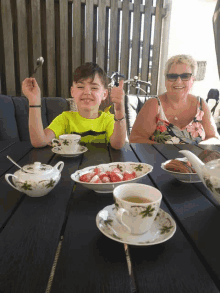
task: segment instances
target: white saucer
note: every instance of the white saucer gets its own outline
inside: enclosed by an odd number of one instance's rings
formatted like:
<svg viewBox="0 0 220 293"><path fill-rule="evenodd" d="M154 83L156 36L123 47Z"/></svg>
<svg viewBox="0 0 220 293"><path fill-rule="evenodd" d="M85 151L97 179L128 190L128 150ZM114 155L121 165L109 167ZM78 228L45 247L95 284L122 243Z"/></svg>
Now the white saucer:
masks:
<svg viewBox="0 0 220 293"><path fill-rule="evenodd" d="M146 246L158 244L166 241L172 237L176 230L176 224L171 216L161 209L159 209L159 212L150 230L144 234L140 235L133 235L128 233L126 229L121 225L120 225L115 216L115 204L107 206L102 210L108 211L108 216L106 220L102 219L104 218L100 216L101 211L97 214L96 219L96 224L99 230L106 236L118 242L139 246Z"/></svg>
<svg viewBox="0 0 220 293"><path fill-rule="evenodd" d="M88 150L85 146L80 146L78 151L71 154L67 154L63 153L62 149L60 148L62 147L56 147L52 148L52 152L56 154L60 155L64 157L75 157L80 155Z"/></svg>

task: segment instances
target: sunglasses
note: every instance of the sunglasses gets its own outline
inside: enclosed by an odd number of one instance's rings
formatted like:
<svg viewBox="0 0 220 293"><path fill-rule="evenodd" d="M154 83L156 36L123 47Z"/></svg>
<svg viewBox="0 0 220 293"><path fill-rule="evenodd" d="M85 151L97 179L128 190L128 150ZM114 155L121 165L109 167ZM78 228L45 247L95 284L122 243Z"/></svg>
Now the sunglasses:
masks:
<svg viewBox="0 0 220 293"><path fill-rule="evenodd" d="M180 77L182 81L186 81L190 80L190 79L192 75L192 73L185 73L178 75L180 74L174 74L170 73L172 74L167 74L166 76L169 81L175 81L179 78L177 77Z"/></svg>

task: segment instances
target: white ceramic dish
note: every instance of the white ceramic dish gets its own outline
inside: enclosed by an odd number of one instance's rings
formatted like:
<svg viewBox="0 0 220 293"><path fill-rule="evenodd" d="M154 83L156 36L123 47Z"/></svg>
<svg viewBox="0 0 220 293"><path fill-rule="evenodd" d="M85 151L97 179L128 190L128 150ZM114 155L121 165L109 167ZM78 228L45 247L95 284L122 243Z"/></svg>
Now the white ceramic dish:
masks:
<svg viewBox="0 0 220 293"><path fill-rule="evenodd" d="M169 160L161 164L161 168L172 175L173 176L180 181L186 183L194 183L201 182L200 178L198 177L197 173L182 173L178 172L170 171L165 168L165 165L171 161L172 160ZM174 160L184 161L184 162L188 161L188 159L184 157L185 158L177 158Z"/></svg>
<svg viewBox="0 0 220 293"><path fill-rule="evenodd" d="M84 186L99 193L111 193L115 187L116 187L122 184L130 183L134 183L140 180L140 178L144 177L145 176L153 170L153 168L151 165L143 163L125 162L115 162L115 163L96 165L98 166L92 166L79 170L72 174L71 175L72 180L83 185ZM137 177L131 180L124 181L111 183L91 183L83 182L79 180L80 176L87 173L92 172L96 167L100 168L103 172L110 171L117 167L119 167L122 172L126 171L130 172L135 171L137 175Z"/></svg>
<svg viewBox="0 0 220 293"><path fill-rule="evenodd" d="M119 223L116 218L115 213L115 204L108 206L98 213L96 217L96 224L99 230L106 236L118 242L139 246L148 246L158 244L166 241L171 238L174 234L176 230L176 224L172 217L164 211L160 209L149 231L141 235L135 235L129 234L125 228L121 225ZM103 210L107 212L108 216L104 219L101 213Z"/></svg>
<svg viewBox="0 0 220 293"><path fill-rule="evenodd" d="M85 146L80 146L77 152L75 152L71 154L67 154L63 153L62 149L60 147L56 147L52 148L52 152L56 154L60 155L64 157L75 157L80 155L88 150Z"/></svg>

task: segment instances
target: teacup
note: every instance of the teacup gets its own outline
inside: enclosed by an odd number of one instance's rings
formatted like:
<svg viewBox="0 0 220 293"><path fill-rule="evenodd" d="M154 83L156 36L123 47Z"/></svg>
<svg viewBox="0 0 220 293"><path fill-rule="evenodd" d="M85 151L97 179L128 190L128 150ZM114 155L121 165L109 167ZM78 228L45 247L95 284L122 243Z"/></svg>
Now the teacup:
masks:
<svg viewBox="0 0 220 293"><path fill-rule="evenodd" d="M59 139L52 139L52 144L55 143L59 145L60 145L61 148L63 153L66 154L70 154L74 153L78 151L80 147L80 145L78 144L81 138L81 136L76 134L64 134L59 136Z"/></svg>
<svg viewBox="0 0 220 293"><path fill-rule="evenodd" d="M132 234L140 235L146 233L151 227L158 213L162 198L161 192L157 189L148 185L136 183L129 183L118 186L114 189L113 194L114 199L115 203L116 213L116 217L120 224L126 227L127 231Z"/></svg>

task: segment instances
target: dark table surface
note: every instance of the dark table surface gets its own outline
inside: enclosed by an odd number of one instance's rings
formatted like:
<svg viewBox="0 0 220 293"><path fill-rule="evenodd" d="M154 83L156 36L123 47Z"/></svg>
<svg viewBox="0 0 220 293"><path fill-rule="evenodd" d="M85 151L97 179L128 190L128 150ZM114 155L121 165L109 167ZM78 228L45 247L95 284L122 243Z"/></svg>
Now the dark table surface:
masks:
<svg viewBox="0 0 220 293"><path fill-rule="evenodd" d="M188 149L197 155L204 149L220 150L220 146L164 145L128 144L121 150L114 150L104 145L88 145L88 151L82 155L72 158L67 158L54 154L49 147L34 149L29 143L23 142L12 143L0 142L0 257L1 261L0 272L0 292L38 293L45 292L154 292L220 292L220 236L219 238L220 207L211 194L201 183L192 184L182 183L161 169L161 163L169 159L183 156L178 151L182 149ZM70 177L76 170L104 163L128 161L148 163L153 166L153 171L143 178L140 182L158 188L162 193L163 197L161 208L170 214L176 222L177 229L172 238L163 243L150 246L141 246L127 245L110 239L101 233L96 226L96 214L106 206L114 203L112 193L104 194L96 193L74 182ZM65 164L62 172L60 181L52 191L44 197L32 198L12 188L5 180L5 173L13 173L18 169L6 158L7 154L22 166L36 161L53 165L62 160Z"/></svg>

